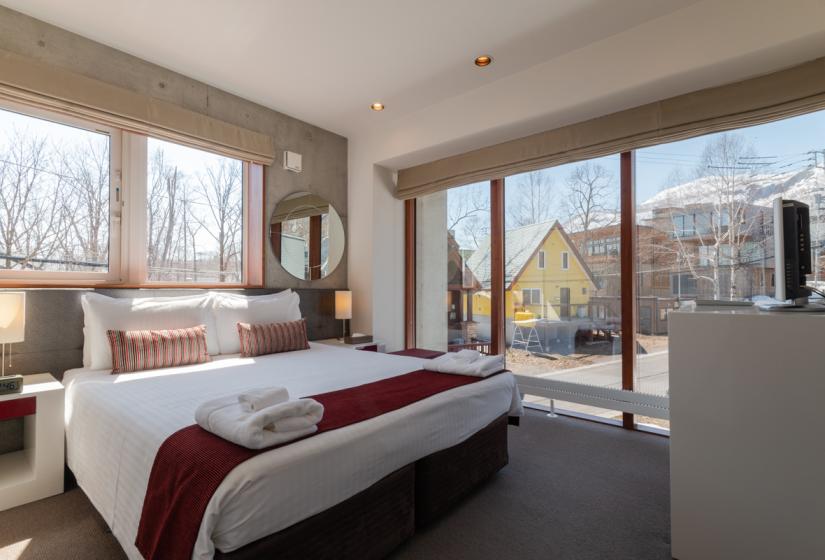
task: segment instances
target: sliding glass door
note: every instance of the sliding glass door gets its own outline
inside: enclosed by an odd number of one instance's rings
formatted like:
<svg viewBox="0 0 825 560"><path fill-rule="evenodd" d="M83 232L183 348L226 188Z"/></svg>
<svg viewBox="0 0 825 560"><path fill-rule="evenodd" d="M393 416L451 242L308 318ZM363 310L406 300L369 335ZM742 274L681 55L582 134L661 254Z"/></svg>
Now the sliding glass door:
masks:
<svg viewBox="0 0 825 560"><path fill-rule="evenodd" d="M470 268L469 261L485 242L489 247L490 223L490 183L485 182L455 188L418 198L416 202L416 237L415 244L416 266L416 345L422 348L444 351L470 348L488 352L491 339L490 322L490 277L481 270Z"/></svg>

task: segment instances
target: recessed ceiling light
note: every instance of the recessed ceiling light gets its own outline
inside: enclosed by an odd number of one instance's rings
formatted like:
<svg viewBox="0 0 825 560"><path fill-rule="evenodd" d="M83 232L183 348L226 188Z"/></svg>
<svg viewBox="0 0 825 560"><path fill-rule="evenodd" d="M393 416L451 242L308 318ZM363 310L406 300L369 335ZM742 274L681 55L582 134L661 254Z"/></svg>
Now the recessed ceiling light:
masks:
<svg viewBox="0 0 825 560"><path fill-rule="evenodd" d="M383 103L377 102L371 104L370 108L374 111L380 111L384 110L384 106Z"/></svg>
<svg viewBox="0 0 825 560"><path fill-rule="evenodd" d="M485 67L491 64L493 60L491 56L487 55L482 55L475 58L474 62L476 66L481 67Z"/></svg>

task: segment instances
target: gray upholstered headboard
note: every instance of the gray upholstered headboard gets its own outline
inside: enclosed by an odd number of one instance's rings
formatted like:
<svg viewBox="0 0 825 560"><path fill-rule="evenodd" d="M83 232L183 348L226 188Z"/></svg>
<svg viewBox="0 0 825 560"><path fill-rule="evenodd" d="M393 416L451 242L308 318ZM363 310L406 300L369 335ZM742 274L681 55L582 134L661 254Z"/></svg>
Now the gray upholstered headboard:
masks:
<svg viewBox="0 0 825 560"><path fill-rule="evenodd" d="M80 301L82 294L91 290L81 289L26 289L26 330L24 342L12 345L12 369L7 368L7 373L18 373L27 374L48 372L60 379L66 370L82 366L83 328L84 321ZM301 299L301 310L307 321L310 341L338 336L340 332L340 325L334 320L334 289L296 289ZM198 289L97 289L96 292L112 297L138 297L188 295L200 293ZM250 295L256 295L279 292L279 289L237 289L228 291Z"/></svg>

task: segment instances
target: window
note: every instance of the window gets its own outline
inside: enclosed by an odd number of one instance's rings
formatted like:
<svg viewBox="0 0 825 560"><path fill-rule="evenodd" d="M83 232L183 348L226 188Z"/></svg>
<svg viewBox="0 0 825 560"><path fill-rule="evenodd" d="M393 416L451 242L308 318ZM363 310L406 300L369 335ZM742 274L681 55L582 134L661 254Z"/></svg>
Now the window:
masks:
<svg viewBox="0 0 825 560"><path fill-rule="evenodd" d="M799 200L810 205L812 261L817 261L807 281L823 283L823 258L817 249L825 237L825 208L817 208L817 197L825 194L825 156L822 152L822 132L825 128L825 110L801 116L733 131L706 135L637 151L636 184L638 253L637 272L642 275L649 273L669 280L667 287L656 281L638 288L639 302L654 302L659 309L659 323L640 324L637 336L640 352L637 358L638 378L636 389L650 394L667 395L669 387L667 368L668 332L668 312L681 299L749 300L773 295L774 285L772 202L778 195Z"/></svg>
<svg viewBox="0 0 825 560"><path fill-rule="evenodd" d="M529 305L542 305L542 292L540 288L528 288L522 290L522 304L526 306Z"/></svg>
<svg viewBox="0 0 825 560"><path fill-rule="evenodd" d="M119 171L120 135L118 131L36 111L19 112L0 108L0 260L0 277L7 279L35 278L110 279L118 273L119 228L111 219L119 195L114 179Z"/></svg>
<svg viewBox="0 0 825 560"><path fill-rule="evenodd" d="M698 281L691 273L682 273L680 274L671 274L671 293L677 297L692 296L696 296L698 291Z"/></svg>
<svg viewBox="0 0 825 560"><path fill-rule="evenodd" d="M546 251L542 250L538 252L538 269L542 270L545 269L545 252Z"/></svg>
<svg viewBox="0 0 825 560"><path fill-rule="evenodd" d="M620 324L621 319L620 268L617 253L607 250L612 239L618 242L621 220L619 208L619 156L611 156L505 177L504 182L504 331L507 368L520 376L533 376L569 383L571 393L584 394L595 384L605 387L621 387ZM616 411L569 402L564 405L567 410L610 418L616 418ZM546 253L544 268L533 266L530 259L542 251ZM527 399L542 402L537 396Z"/></svg>
<svg viewBox="0 0 825 560"><path fill-rule="evenodd" d="M695 228L694 224L695 216L693 215L677 214L672 217L673 229L672 233L674 237L690 237L695 235Z"/></svg>
<svg viewBox="0 0 825 560"><path fill-rule="evenodd" d="M818 112L739 130L703 136L608 157L519 174L495 181L490 192L504 195L503 209L491 217L492 227L504 233L496 240L485 239L485 250L470 259L474 269L490 272L490 243L503 253L503 290L488 297L503 299L505 309L501 324L489 327L494 332L503 332L507 367L520 377L538 376L573 385L570 392L592 402L594 381L600 388L638 391L666 399L669 393L668 355L670 310L678 308L681 301L694 299L751 300L773 295L775 280L771 202L777 195L801 200L810 206L812 265L807 281L825 288L825 151L821 145L825 111ZM635 197L638 203L630 241L623 236L619 199L626 205ZM623 277L620 251L635 242L635 277ZM573 402L565 404L575 411L614 419L617 412ZM580 197L593 203L585 218L559 202ZM636 287L633 317L622 317L622 299ZM545 270L525 264L539 250L546 251ZM638 423L669 427L667 420L635 414ZM542 285L543 302L532 290ZM623 420L627 426L635 415L625 413ZM547 396L526 399L546 404ZM552 354L564 359L545 359Z"/></svg>
<svg viewBox="0 0 825 560"><path fill-rule="evenodd" d="M261 221L249 207L262 208L262 167L206 151L44 111L5 102L0 107L0 283L23 282L34 284L67 283L74 285L168 283L192 284L205 283L245 283L247 262L262 262L262 236L248 234L249 216L255 216L254 227L262 227ZM253 190L247 171L255 168ZM256 268L251 282L259 282L260 274Z"/></svg>
<svg viewBox="0 0 825 560"><path fill-rule="evenodd" d="M238 283L242 282L243 234L243 163L237 160L149 137L148 142L147 243L147 268L149 281L179 282Z"/></svg>
<svg viewBox="0 0 825 560"><path fill-rule="evenodd" d="M415 201L416 237L416 346L440 350L475 349L484 352L489 351L490 339L491 298L490 249L490 183L478 183L455 188L421 197Z"/></svg>

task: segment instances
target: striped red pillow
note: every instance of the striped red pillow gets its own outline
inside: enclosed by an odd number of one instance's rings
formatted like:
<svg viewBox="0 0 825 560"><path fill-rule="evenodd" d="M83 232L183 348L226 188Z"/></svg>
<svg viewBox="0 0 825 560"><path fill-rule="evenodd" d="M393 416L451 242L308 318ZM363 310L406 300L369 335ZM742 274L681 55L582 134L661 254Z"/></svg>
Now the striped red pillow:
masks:
<svg viewBox="0 0 825 560"><path fill-rule="evenodd" d="M120 373L208 362L210 358L207 348L205 324L196 327L166 330L106 331L111 350L113 367L112 373Z"/></svg>
<svg viewBox="0 0 825 560"><path fill-rule="evenodd" d="M305 319L293 321L264 324L237 323L241 347L241 355L245 357L307 349L309 348Z"/></svg>

